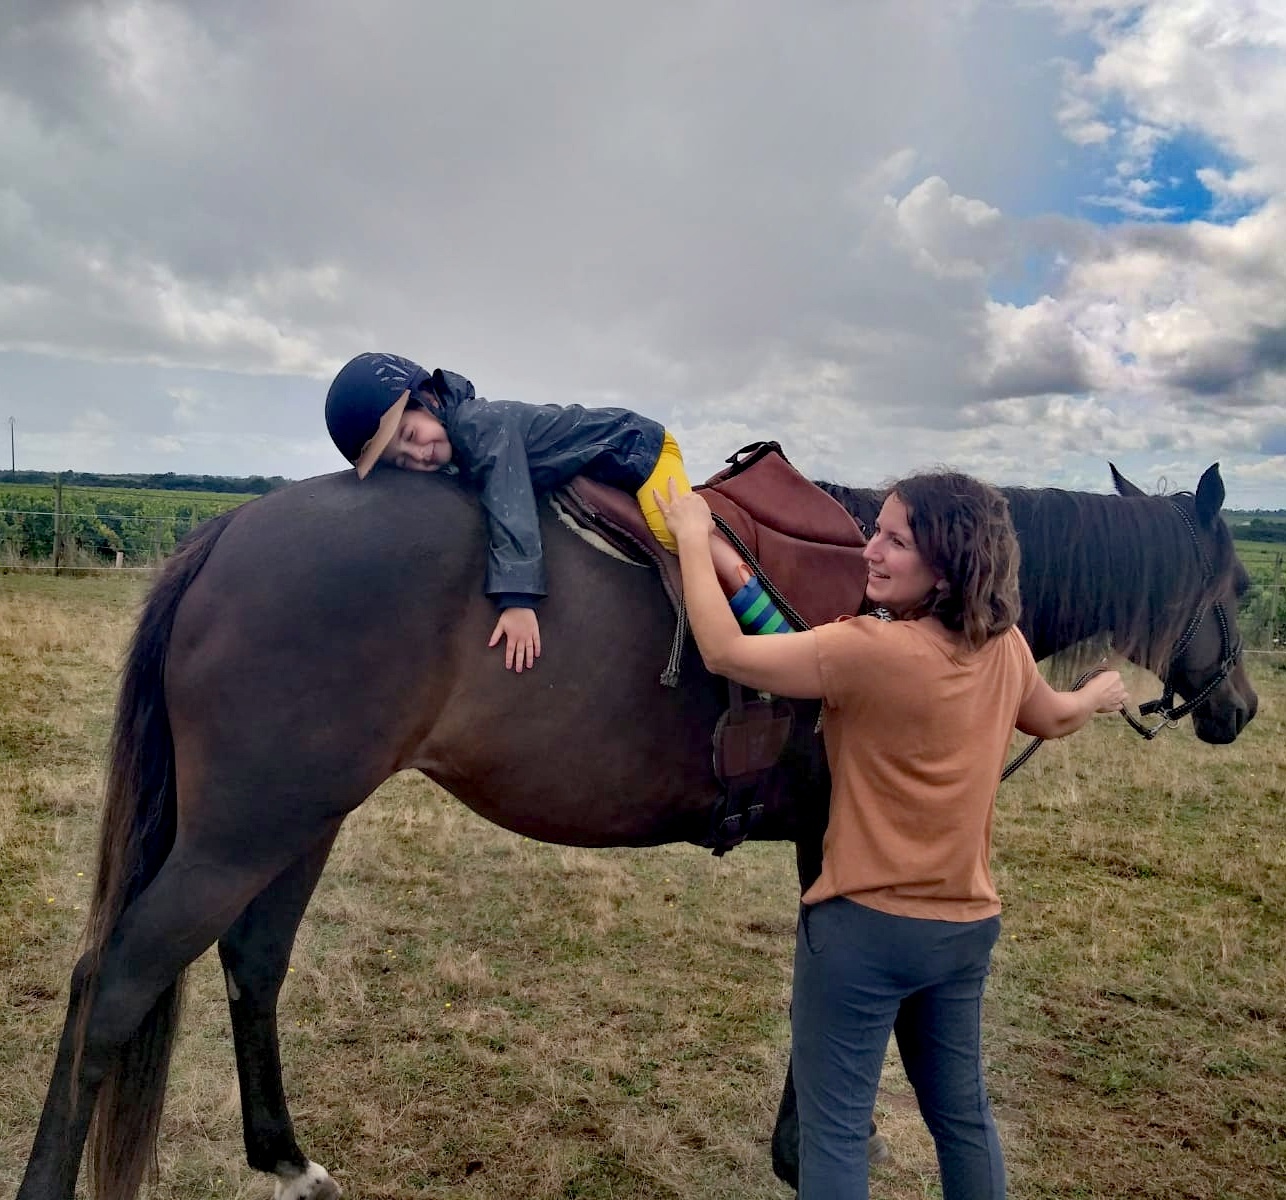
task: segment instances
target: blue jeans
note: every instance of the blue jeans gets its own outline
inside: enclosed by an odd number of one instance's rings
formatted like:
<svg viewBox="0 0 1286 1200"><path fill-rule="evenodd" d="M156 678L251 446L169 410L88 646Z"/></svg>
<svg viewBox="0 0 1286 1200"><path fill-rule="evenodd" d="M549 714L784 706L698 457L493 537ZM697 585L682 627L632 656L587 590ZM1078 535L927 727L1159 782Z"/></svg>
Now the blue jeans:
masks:
<svg viewBox="0 0 1286 1200"><path fill-rule="evenodd" d="M1004 1200L1005 1186L1003 1157L986 1091L981 1058L981 1004L991 953L999 934L999 917L962 923L895 917L839 897L801 909L796 948L792 1010L792 1063L800 1123L800 1200L865 1200L868 1196L867 1139L889 1033L895 1033L901 1058L936 1147L945 1200Z"/></svg>

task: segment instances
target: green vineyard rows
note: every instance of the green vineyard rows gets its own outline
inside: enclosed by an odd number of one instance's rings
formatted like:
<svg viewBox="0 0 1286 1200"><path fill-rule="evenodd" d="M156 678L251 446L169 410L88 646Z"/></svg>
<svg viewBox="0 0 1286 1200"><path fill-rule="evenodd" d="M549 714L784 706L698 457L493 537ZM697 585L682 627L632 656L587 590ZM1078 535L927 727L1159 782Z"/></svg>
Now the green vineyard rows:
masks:
<svg viewBox="0 0 1286 1200"><path fill-rule="evenodd" d="M163 559L190 528L254 497L248 494L205 493L121 488L63 487L56 519L55 486L38 484L0 484L0 565L60 565L72 568L118 565L141 567Z"/></svg>

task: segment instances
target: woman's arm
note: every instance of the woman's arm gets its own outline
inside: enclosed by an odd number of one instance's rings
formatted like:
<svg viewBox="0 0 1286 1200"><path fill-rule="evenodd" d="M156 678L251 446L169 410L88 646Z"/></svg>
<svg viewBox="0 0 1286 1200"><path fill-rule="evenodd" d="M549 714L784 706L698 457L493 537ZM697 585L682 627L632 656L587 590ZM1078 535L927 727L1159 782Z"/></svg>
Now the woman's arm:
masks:
<svg viewBox="0 0 1286 1200"><path fill-rule="evenodd" d="M659 508L678 546L685 601L693 634L707 669L750 687L794 698L822 698L823 692L816 640L812 632L760 635L745 635L733 615L716 576L710 543L714 528L708 505L698 493L678 495L671 480L668 499L654 492Z"/></svg>
<svg viewBox="0 0 1286 1200"><path fill-rule="evenodd" d="M1060 738L1077 731L1096 713L1108 713L1120 710L1129 698L1119 672L1105 671L1091 679L1078 691L1057 691L1039 676L1031 693L1020 707L1016 723L1019 731L1046 739Z"/></svg>

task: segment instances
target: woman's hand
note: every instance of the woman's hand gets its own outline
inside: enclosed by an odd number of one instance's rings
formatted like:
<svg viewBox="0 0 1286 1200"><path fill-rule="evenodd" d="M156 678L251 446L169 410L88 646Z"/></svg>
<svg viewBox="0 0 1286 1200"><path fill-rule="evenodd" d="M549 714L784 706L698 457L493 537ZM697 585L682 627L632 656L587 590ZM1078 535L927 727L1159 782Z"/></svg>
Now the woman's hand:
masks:
<svg viewBox="0 0 1286 1200"><path fill-rule="evenodd" d="M704 498L695 492L679 493L674 480L670 478L668 482L668 497L664 498L654 488L653 495L668 529L678 542L687 537L700 537L707 540L715 528L709 507Z"/></svg>
<svg viewBox="0 0 1286 1200"><path fill-rule="evenodd" d="M1119 672L1110 669L1094 677L1084 685L1095 705L1094 711L1098 713L1111 713L1121 710L1128 700L1128 692Z"/></svg>
<svg viewBox="0 0 1286 1200"><path fill-rule="evenodd" d="M488 643L488 647L495 647L502 637L506 638L505 653L505 667L519 673L525 668L530 669L541 653L540 637L537 617L534 609L516 606L502 611Z"/></svg>
<svg viewBox="0 0 1286 1200"><path fill-rule="evenodd" d="M1129 696L1118 671L1104 670L1087 681L1080 689L1072 691L1055 691L1043 677L1038 675L1030 693L1019 708L1016 725L1022 732L1045 739L1060 738L1079 730L1097 713L1113 713L1123 708Z"/></svg>

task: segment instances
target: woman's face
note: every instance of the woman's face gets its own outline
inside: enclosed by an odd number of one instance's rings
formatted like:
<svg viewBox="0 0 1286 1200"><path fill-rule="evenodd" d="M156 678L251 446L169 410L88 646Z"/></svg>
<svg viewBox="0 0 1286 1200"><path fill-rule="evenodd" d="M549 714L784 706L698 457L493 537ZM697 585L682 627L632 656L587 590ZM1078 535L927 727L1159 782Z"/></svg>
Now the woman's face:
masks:
<svg viewBox="0 0 1286 1200"><path fill-rule="evenodd" d="M868 566L866 597L871 603L885 607L896 616L903 616L915 608L941 580L924 559L916 545L905 505L896 494L890 494L885 500L877 520L874 534L862 552Z"/></svg>

